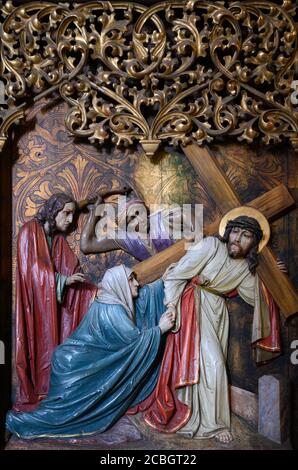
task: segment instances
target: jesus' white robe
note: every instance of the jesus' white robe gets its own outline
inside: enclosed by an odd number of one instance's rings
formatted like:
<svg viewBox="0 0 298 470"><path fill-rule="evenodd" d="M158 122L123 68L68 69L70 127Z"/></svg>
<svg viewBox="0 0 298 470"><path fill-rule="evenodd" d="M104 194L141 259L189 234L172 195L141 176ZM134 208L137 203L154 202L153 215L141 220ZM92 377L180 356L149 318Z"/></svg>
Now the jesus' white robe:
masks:
<svg viewBox="0 0 298 470"><path fill-rule="evenodd" d="M227 374L225 365L227 353L229 320L227 307L224 295L236 289L238 293L246 302L254 307L254 314L252 338L253 343L270 334L270 322L268 306L257 274L253 275L249 272L247 260L243 259L233 259L229 256L226 244L213 237L207 237L187 251L185 255L166 276L164 281L165 289L165 304L175 304L178 308L176 329L179 329L180 317L180 300L187 282L195 276L199 275L201 285L196 288L197 319L200 330L200 348L198 348L199 383L182 387L177 390L179 400L188 405L192 409L190 418L186 425L177 431L191 437L202 438L211 437L224 430L230 428L230 417Z"/></svg>

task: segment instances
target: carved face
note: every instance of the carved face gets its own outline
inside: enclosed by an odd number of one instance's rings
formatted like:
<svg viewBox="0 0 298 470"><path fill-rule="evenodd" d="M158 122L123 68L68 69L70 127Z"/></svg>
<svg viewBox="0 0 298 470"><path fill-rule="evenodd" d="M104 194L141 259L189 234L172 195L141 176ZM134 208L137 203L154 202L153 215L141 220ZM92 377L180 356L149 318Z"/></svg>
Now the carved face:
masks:
<svg viewBox="0 0 298 470"><path fill-rule="evenodd" d="M227 246L228 248L228 252L231 257L235 259L240 258L244 258L252 247L255 240L254 235L251 231L239 228L240 227L235 227L231 229Z"/></svg>
<svg viewBox="0 0 298 470"><path fill-rule="evenodd" d="M129 276L129 284L133 299L134 297L135 299L138 295L138 292L139 284L134 274L131 274L130 278Z"/></svg>
<svg viewBox="0 0 298 470"><path fill-rule="evenodd" d="M72 224L74 215L76 210L75 204L72 202L70 202L65 204L64 208L59 212L58 213L55 219L56 227L57 231L64 232L66 232L70 226Z"/></svg>

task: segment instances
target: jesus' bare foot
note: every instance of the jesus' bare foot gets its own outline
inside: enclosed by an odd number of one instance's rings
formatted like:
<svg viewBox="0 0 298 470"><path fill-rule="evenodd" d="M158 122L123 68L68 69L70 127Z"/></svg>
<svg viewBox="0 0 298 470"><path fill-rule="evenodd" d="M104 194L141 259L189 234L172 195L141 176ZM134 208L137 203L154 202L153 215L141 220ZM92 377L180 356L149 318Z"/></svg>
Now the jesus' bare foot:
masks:
<svg viewBox="0 0 298 470"><path fill-rule="evenodd" d="M223 431L219 433L215 436L215 439L222 443L228 443L232 441L233 439L233 437L230 431L226 430Z"/></svg>

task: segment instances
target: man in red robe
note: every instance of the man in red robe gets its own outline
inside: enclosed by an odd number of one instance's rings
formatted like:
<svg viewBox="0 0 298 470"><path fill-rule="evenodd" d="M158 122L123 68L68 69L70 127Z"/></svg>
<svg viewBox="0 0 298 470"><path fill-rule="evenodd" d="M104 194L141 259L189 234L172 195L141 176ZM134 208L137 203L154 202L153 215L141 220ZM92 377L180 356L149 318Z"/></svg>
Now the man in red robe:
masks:
<svg viewBox="0 0 298 470"><path fill-rule="evenodd" d="M86 282L84 274L80 273L80 268L78 260L66 241L65 236L72 225L77 206L74 200L66 194L59 193L51 196L46 202L34 219L24 224L19 233L17 248L16 294L16 368L18 380L14 410L19 411L28 411L34 409L41 399L45 397L48 391L52 351L71 334L78 325L95 296L97 287Z"/></svg>

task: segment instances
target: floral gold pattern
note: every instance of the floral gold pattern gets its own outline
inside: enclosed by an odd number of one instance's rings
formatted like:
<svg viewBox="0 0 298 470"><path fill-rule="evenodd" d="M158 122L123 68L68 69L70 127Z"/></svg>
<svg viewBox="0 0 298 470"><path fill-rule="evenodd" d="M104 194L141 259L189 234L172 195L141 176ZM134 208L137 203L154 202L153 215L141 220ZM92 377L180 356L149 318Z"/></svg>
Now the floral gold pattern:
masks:
<svg viewBox="0 0 298 470"><path fill-rule="evenodd" d="M297 32L294 19L297 7L295 1L236 1L216 2L189 0L178 2L161 2L149 7L127 2L89 2L81 4L56 4L49 2L33 2L16 8L9 0L2 10L1 56L0 75L5 85L5 100L1 113L0 144L4 144L9 126L23 116L29 97L37 100L56 91L70 106L65 121L68 131L75 136L87 138L92 143L102 144L110 141L117 146L129 146L135 141L139 142L148 156L152 156L162 142L172 145L185 145L193 141L201 145L227 135L249 143L258 138L266 144L287 140L298 150L298 107L291 100L293 82L297 77Z"/></svg>

